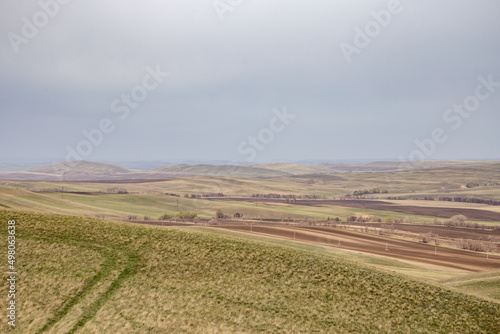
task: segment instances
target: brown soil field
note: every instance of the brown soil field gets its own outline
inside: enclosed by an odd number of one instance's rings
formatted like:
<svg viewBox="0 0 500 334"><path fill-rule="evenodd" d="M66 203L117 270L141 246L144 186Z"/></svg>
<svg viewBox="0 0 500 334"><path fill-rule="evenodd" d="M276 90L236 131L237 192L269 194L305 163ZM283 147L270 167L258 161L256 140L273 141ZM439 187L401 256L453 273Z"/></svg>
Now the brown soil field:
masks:
<svg viewBox="0 0 500 334"><path fill-rule="evenodd" d="M449 218L455 215L461 214L473 220L488 221L500 221L500 213L491 211L476 209L456 208L434 207L428 207L404 205L399 205L387 202L381 201L357 200L337 200L333 201L329 201L329 205L343 206L347 207L371 209L375 210L388 211L410 214L427 216L445 218Z"/></svg>
<svg viewBox="0 0 500 334"><path fill-rule="evenodd" d="M458 239L456 238L479 240L487 240L491 236L500 239L500 230L479 229L451 227L431 225L397 224L393 225L384 223L351 223L349 224L362 227L366 226L371 227L377 227L393 229L401 231L416 233L431 233L439 235L441 237L451 238Z"/></svg>
<svg viewBox="0 0 500 334"><path fill-rule="evenodd" d="M360 209L365 209L396 212L401 213L443 218L449 218L455 215L461 214L473 220L486 221L493 221L500 222L500 213L486 210L461 208L432 207L428 207L394 204L389 202L374 200L297 200L297 202L288 204L296 205L315 206L333 206L350 207ZM216 198L219 200L244 201L254 203L284 203L283 199L247 198Z"/></svg>
<svg viewBox="0 0 500 334"><path fill-rule="evenodd" d="M220 225L214 227L257 234L318 244L344 249L385 256L398 259L448 267L475 272L487 270L500 269L500 256L490 254L488 260L485 253L474 252L436 246L403 240L389 238L375 235L325 227L282 227L238 225Z"/></svg>

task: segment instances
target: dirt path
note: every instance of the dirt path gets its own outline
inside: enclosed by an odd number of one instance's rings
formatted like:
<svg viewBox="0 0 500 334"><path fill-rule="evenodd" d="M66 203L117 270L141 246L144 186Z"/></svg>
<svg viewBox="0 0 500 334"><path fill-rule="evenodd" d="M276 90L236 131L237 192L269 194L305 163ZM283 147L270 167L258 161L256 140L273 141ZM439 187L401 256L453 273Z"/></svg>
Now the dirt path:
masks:
<svg viewBox="0 0 500 334"><path fill-rule="evenodd" d="M370 234L325 227L283 227L232 225L223 225L215 227L232 230L265 235L286 239L291 239L334 247L390 257L398 259L419 262L476 272L487 270L500 269L500 257L490 255L488 260L485 253L481 253L441 247L437 247L425 244L403 240L394 239Z"/></svg>

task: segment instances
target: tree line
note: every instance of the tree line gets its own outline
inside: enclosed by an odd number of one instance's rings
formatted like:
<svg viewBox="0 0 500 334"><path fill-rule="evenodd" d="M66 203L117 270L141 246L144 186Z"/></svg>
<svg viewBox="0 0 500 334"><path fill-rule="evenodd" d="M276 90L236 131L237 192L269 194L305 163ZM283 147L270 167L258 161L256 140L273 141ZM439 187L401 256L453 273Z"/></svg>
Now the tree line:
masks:
<svg viewBox="0 0 500 334"><path fill-rule="evenodd" d="M269 199L273 198L278 199L296 199L294 200L301 199L327 199L327 195L307 195L287 194L278 194L270 193L268 194L254 194L253 193L252 198L264 198Z"/></svg>
<svg viewBox="0 0 500 334"><path fill-rule="evenodd" d="M496 206L500 205L500 201L489 199L472 198L468 197L439 197L438 196L437 201L459 202L472 203L481 204L492 205ZM413 198L416 200L428 200L432 201L436 200L435 198L430 196L425 196L427 197L417 198Z"/></svg>
<svg viewBox="0 0 500 334"><path fill-rule="evenodd" d="M197 194L185 194L184 197L187 198L192 198L190 199L199 198L216 197L225 197L225 195L223 193L219 192L220 193L215 193Z"/></svg>

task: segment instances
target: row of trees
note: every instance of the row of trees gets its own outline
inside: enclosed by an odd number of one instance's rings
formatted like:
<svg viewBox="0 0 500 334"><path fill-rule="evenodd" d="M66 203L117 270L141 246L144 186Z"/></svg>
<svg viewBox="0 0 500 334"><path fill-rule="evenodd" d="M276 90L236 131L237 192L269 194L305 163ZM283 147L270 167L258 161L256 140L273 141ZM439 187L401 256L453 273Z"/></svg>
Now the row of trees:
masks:
<svg viewBox="0 0 500 334"><path fill-rule="evenodd" d="M127 189L118 187L111 187L113 188L108 188L103 191L104 193L111 194L127 194L129 193Z"/></svg>
<svg viewBox="0 0 500 334"><path fill-rule="evenodd" d="M493 205L497 206L500 205L500 201L497 201L489 199L470 198L466 197L462 198L463 197L452 197L454 198L442 197L444 198L439 198L440 201L449 201L458 202L475 203L482 204Z"/></svg>
<svg viewBox="0 0 500 334"><path fill-rule="evenodd" d="M377 187L377 188L368 189L362 190L357 190L353 192L353 195L356 196L361 196L371 194L377 194L386 193L390 192L386 189L382 189Z"/></svg>
<svg viewBox="0 0 500 334"><path fill-rule="evenodd" d="M363 216L361 215L357 216L353 215L354 216L350 216L347 218L347 222L382 222L382 219L378 217L367 216Z"/></svg>
<svg viewBox="0 0 500 334"><path fill-rule="evenodd" d="M464 239L459 239L455 241L458 248L480 252L492 252L496 250L496 245L493 243L480 240Z"/></svg>
<svg viewBox="0 0 500 334"><path fill-rule="evenodd" d="M440 225L450 227L456 227L469 228L480 229L484 230L487 229L496 230L500 230L500 226L491 226L483 224L480 224L476 222L469 222L467 217L463 215L458 215L453 216L448 220L442 221L435 219L434 222L435 225Z"/></svg>
<svg viewBox="0 0 500 334"><path fill-rule="evenodd" d="M215 193L197 194L185 194L184 197L187 198L192 198L190 199L199 198L216 197L225 197L225 195L223 193L219 192L220 193Z"/></svg>
<svg viewBox="0 0 500 334"><path fill-rule="evenodd" d="M469 182L471 183L467 183L466 186L468 188L473 188L481 186L481 184L474 182ZM486 187L489 186L496 186L500 185L500 183L486 183L482 185Z"/></svg>
<svg viewBox="0 0 500 334"><path fill-rule="evenodd" d="M301 199L327 199L327 195L306 195L286 194L278 194L271 193L267 194L253 194L252 197L255 198L264 198L268 199L272 198L279 199L296 199L294 200Z"/></svg>
<svg viewBox="0 0 500 334"><path fill-rule="evenodd" d="M167 220L175 218L184 219L194 219L198 217L198 214L193 212L190 212L182 211L178 213L174 215L175 214L170 214L166 213L159 217L159 220Z"/></svg>
<svg viewBox="0 0 500 334"><path fill-rule="evenodd" d="M412 199L417 200L440 201L455 202L459 202L472 203L481 204L492 205L496 206L500 205L500 201L489 199L485 199L466 197L440 197L436 198L431 196L425 196L423 197L416 197ZM389 197L386 199L395 199L393 200L399 199L403 200L406 198L393 198Z"/></svg>

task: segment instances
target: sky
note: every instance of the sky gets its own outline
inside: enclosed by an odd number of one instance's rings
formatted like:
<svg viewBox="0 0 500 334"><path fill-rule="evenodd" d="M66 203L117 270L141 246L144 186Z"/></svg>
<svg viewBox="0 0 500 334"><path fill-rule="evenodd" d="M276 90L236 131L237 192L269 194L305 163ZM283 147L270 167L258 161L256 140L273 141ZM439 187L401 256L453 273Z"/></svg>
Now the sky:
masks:
<svg viewBox="0 0 500 334"><path fill-rule="evenodd" d="M249 163L308 160L392 159L399 160L464 159L500 159L500 109L500 0L389 1L315 0L205 0L175 1L146 0L136 1L52 0L30 1L4 0L0 5L0 160L88 160L92 161L179 160L186 159L239 161Z"/></svg>

